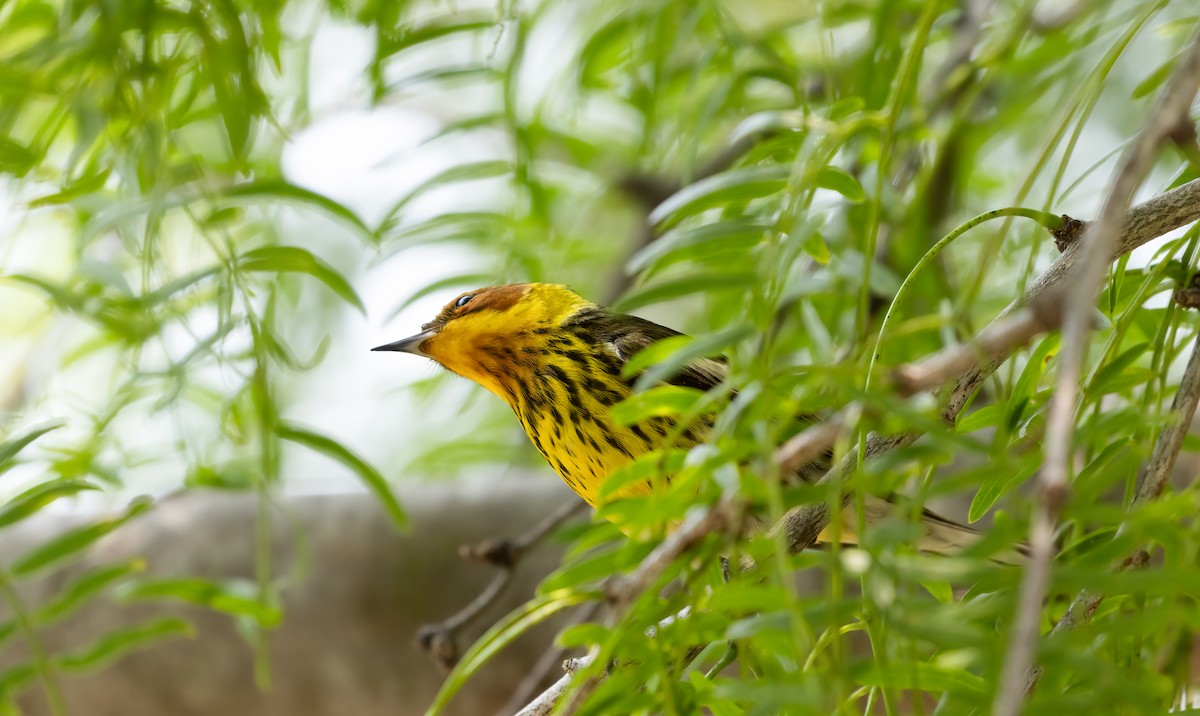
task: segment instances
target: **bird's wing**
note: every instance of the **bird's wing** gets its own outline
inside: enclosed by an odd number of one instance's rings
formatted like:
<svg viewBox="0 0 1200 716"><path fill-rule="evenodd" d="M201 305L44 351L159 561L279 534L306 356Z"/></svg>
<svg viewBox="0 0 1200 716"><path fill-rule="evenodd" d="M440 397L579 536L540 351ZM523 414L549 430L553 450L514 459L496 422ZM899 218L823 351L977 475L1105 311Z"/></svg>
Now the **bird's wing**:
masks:
<svg viewBox="0 0 1200 716"><path fill-rule="evenodd" d="M645 319L629 315L598 311L589 320L594 321L595 336L607 345L623 364L641 350L652 344L670 337L682 335L677 331ZM684 366L680 371L665 379L665 383L707 391L725 380L728 371L723 358L700 358Z"/></svg>

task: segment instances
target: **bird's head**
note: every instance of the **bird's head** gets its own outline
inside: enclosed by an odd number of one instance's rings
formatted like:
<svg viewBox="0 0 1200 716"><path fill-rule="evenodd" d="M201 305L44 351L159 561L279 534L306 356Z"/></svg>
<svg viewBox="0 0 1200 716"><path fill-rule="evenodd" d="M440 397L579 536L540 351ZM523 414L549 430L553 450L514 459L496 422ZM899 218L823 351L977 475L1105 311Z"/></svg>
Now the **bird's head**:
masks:
<svg viewBox="0 0 1200 716"><path fill-rule="evenodd" d="M547 341L545 329L555 329L581 310L594 305L563 285L532 283L495 286L466 292L451 300L432 321L422 325L421 332L407 338L377 347L371 350L405 352L430 358L451 371L476 381L504 398L508 392L502 384L504 376L513 374L521 360L521 349L531 344Z"/></svg>

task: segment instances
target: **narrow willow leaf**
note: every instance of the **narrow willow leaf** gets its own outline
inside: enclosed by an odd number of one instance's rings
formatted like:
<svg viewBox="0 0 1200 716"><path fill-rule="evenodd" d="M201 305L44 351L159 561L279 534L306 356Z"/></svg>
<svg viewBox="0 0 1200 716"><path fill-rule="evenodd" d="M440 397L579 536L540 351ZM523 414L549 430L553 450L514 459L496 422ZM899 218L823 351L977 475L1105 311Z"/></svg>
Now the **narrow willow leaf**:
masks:
<svg viewBox="0 0 1200 716"><path fill-rule="evenodd" d="M366 237L374 238L374 234L354 211L342 204L326 196L278 179L268 179L249 182L235 185L222 192L222 196L229 198L265 198L299 202L313 206L348 223Z"/></svg>
<svg viewBox="0 0 1200 716"><path fill-rule="evenodd" d="M1143 79L1132 91L1130 97L1135 100L1144 98L1157 90L1167 79L1178 63L1180 55L1176 54L1163 63Z"/></svg>
<svg viewBox="0 0 1200 716"><path fill-rule="evenodd" d="M135 499L121 516L72 529L52 539L20 557L12 564L11 571L16 576L25 576L54 564L63 559L79 553L97 541L147 510L154 503L148 498Z"/></svg>
<svg viewBox="0 0 1200 716"><path fill-rule="evenodd" d="M1102 395L1117 391L1110 386L1121 380L1123 373L1150 348L1150 342L1142 342L1124 351L1097 369L1086 389L1088 395Z"/></svg>
<svg viewBox="0 0 1200 716"><path fill-rule="evenodd" d="M942 604L950 604L954 603L954 596L952 587L949 582L925 581L920 583L929 594Z"/></svg>
<svg viewBox="0 0 1200 716"><path fill-rule="evenodd" d="M397 527L405 527L408 523L407 515L385 478L371 465L346 447L330 438L291 424L281 424L277 429L277 434L282 438L304 446L321 453L339 462L354 472L380 501Z"/></svg>
<svg viewBox="0 0 1200 716"><path fill-rule="evenodd" d="M675 417L686 413L693 408L698 400L702 398L702 393L696 389L669 385L654 386L643 392L637 393L611 407L611 414L614 420L623 425L630 426L652 417Z"/></svg>
<svg viewBox="0 0 1200 716"><path fill-rule="evenodd" d="M221 267L214 266L209 268L196 271L169 281L158 288L142 296L142 301L151 305L158 304L187 289L211 277L218 275L221 271Z"/></svg>
<svg viewBox="0 0 1200 716"><path fill-rule="evenodd" d="M1021 470L1014 472L1007 472L1001 471L977 491L970 505L968 515L968 522L973 523L977 521L991 509L997 501L1007 494L1013 489L1022 484L1036 472L1038 465L1034 464L1026 464Z"/></svg>
<svg viewBox="0 0 1200 716"><path fill-rule="evenodd" d="M461 8L451 16L438 18L417 26L403 26L398 34L387 33L379 42L375 61L382 61L403 50L423 44L427 42L460 33L471 33L489 29L498 29L498 19L489 13L473 13Z"/></svg>
<svg viewBox="0 0 1200 716"><path fill-rule="evenodd" d="M1130 389L1145 385L1159 378L1159 372L1149 367L1129 367L1119 373L1108 376L1104 381L1088 388L1088 395L1096 396L1123 392Z"/></svg>
<svg viewBox="0 0 1200 716"><path fill-rule="evenodd" d="M409 203L423 194L439 187L447 186L456 183L497 177L511 173L513 168L511 163L505 160L490 160L458 165L441 172L423 182L402 197L392 205L384 216L375 232L378 237L390 230L395 224L397 217Z"/></svg>
<svg viewBox="0 0 1200 716"><path fill-rule="evenodd" d="M29 202L29 208L35 208L66 204L80 197L97 191L103 187L111 173L111 169L104 169L93 174L87 175L79 178L58 192L35 199Z"/></svg>
<svg viewBox="0 0 1200 716"><path fill-rule="evenodd" d="M397 93L403 91L414 91L412 86L427 82L442 82L472 80L485 82L502 80L504 76L499 70L487 64L469 64L458 66L438 67L406 76L388 86L388 92Z"/></svg>
<svg viewBox="0 0 1200 716"><path fill-rule="evenodd" d="M852 678L862 685L898 689L917 689L930 692L946 692L970 695L982 695L988 693L988 683L981 677L961 669L948 668L925 662L906 662L903 667L883 668L876 661L852 670Z"/></svg>
<svg viewBox="0 0 1200 716"><path fill-rule="evenodd" d="M10 694L16 693L27 686L38 674L37 669L31 664L23 664L0 672L0 699Z"/></svg>
<svg viewBox="0 0 1200 716"><path fill-rule="evenodd" d="M240 257L238 264L241 269L247 271L276 272L295 272L308 274L318 279L338 295L365 315L365 305L346 279L328 264L304 248L288 246L269 246L249 251Z"/></svg>
<svg viewBox="0 0 1200 716"><path fill-rule="evenodd" d="M561 611L597 598L597 593L575 590L557 590L536 597L512 612L497 623L484 634L470 647L447 677L425 716L433 716L442 713L452 698L478 669L502 649L533 627Z"/></svg>
<svg viewBox="0 0 1200 716"><path fill-rule="evenodd" d="M865 193L857 180L845 170L832 166L826 166L819 170L815 179L815 184L819 187L837 192L850 202L855 204L865 202Z"/></svg>
<svg viewBox="0 0 1200 716"><path fill-rule="evenodd" d="M660 282L634 290L613 304L613 308L618 311L626 312L645 306L673 299L720 290L746 290L760 283L760 279L757 273L750 271L711 271L692 273L679 278Z"/></svg>
<svg viewBox="0 0 1200 716"><path fill-rule="evenodd" d="M1059 344L1058 334L1050 334L1041 340L1036 347L1030 354L1027 362L1013 387L1012 392L1006 403L1005 418L1004 424L1010 429L1015 426L1034 391L1051 355L1056 352Z"/></svg>
<svg viewBox="0 0 1200 716"><path fill-rule="evenodd" d="M18 177L22 177L30 171L39 160L38 155L28 147L10 138L0 137L0 173L8 174Z"/></svg>
<svg viewBox="0 0 1200 716"><path fill-rule="evenodd" d="M667 232L632 256L627 265L627 270L632 274L650 272L684 260L693 260L698 254L705 255L719 250L732 252L739 251L744 252L763 241L773 228L770 223L747 219L733 219L694 226L678 227Z"/></svg>
<svg viewBox="0 0 1200 716"><path fill-rule="evenodd" d="M620 510L620 501L610 502L612 498L621 496L624 489L632 485L654 484L657 478L677 473L683 466L688 451L680 449L654 450L640 455L608 474L601 484L597 496L602 504L597 513L598 517L612 521L620 526L626 523L616 512Z"/></svg>
<svg viewBox="0 0 1200 716"><path fill-rule="evenodd" d="M18 436L10 439L0 444L0 471L22 450L40 437L65 425L65 421L59 420L33 428Z"/></svg>
<svg viewBox="0 0 1200 716"><path fill-rule="evenodd" d="M52 623L75 612L78 608L87 604L92 597L128 578L145 570L146 562L140 558L115 564L103 565L88 570L80 576L73 579L63 592L52 601L37 610L33 616L34 623L41 625Z"/></svg>
<svg viewBox="0 0 1200 716"><path fill-rule="evenodd" d="M626 361L621 367L622 377L627 378L632 378L638 375L648 367L668 360L678 351L693 343L695 339L687 334L669 337L655 342L640 350Z"/></svg>
<svg viewBox="0 0 1200 716"><path fill-rule="evenodd" d="M777 193L786 186L790 173L787 166L769 166L731 170L699 181L685 187L664 201L652 211L649 217L650 223L662 229L668 228L688 217L708 209L746 202Z"/></svg>
<svg viewBox="0 0 1200 716"><path fill-rule="evenodd" d="M730 327L716 333L696 338L685 347L674 352L670 359L662 362L647 370L635 382L635 391L644 390L670 377L687 364L700 358L719 355L732 345L748 338L754 334L754 328L746 323Z"/></svg>
<svg viewBox="0 0 1200 716"><path fill-rule="evenodd" d="M43 507L61 498L71 496L83 491L101 489L86 480L69 479L67 480L53 481L37 485L19 494L0 507L0 527L5 527L33 515Z"/></svg>
<svg viewBox="0 0 1200 716"><path fill-rule="evenodd" d="M806 254L822 265L828 264L831 258L829 249L822 234L818 231L809 231L804 237L802 247Z"/></svg>
<svg viewBox="0 0 1200 716"><path fill-rule="evenodd" d="M788 610L793 598L782 587L763 584L754 585L729 583L714 589L710 602L710 608L714 610L738 613L761 613Z"/></svg>
<svg viewBox="0 0 1200 716"><path fill-rule="evenodd" d="M963 434L969 434L981 429L995 426L999 424L1004 408L1003 404L993 403L982 407L961 418L956 425L956 431Z"/></svg>
<svg viewBox="0 0 1200 716"><path fill-rule="evenodd" d="M428 284L412 294L390 311L384 322L389 322L405 309L424 297L456 287L467 290L495 284L497 282L494 274L484 273L463 273L441 279Z"/></svg>
<svg viewBox="0 0 1200 716"><path fill-rule="evenodd" d="M206 607L229 615L249 618L261 626L268 628L278 625L283 617L279 606L265 603L257 597L257 586L247 580L234 580L213 581L192 577L157 577L139 580L123 585L114 592L122 600L175 600Z"/></svg>
<svg viewBox="0 0 1200 716"><path fill-rule="evenodd" d="M728 640L748 639L759 635L764 632L773 632L786 633L792 630L792 615L785 611L779 611L755 615L734 621L727 627L725 635Z"/></svg>
<svg viewBox="0 0 1200 716"><path fill-rule="evenodd" d="M56 658L57 665L65 671L79 671L96 668L107 664L131 652L168 639L181 636L194 637L196 632L190 623L177 617L164 617L133 626L120 628L107 632L94 643L84 648Z"/></svg>
<svg viewBox="0 0 1200 716"><path fill-rule="evenodd" d="M576 624L566 629L556 637L555 642L559 648L588 647L592 645L603 643L611 634L611 630L600 624L589 622L588 623Z"/></svg>

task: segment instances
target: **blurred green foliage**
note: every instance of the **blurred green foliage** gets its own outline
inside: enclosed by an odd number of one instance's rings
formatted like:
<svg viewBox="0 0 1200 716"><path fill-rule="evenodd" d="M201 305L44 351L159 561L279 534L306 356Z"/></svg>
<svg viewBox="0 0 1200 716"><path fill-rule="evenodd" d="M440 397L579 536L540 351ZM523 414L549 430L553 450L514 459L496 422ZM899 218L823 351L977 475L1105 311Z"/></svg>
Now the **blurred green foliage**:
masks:
<svg viewBox="0 0 1200 716"><path fill-rule="evenodd" d="M340 324L394 308L367 304L356 288L418 246L464 247L480 262L396 292L394 314L420 298L513 279L557 281L695 334L646 361L646 366L719 353L729 356L731 389L704 396L652 389L621 408L625 415L721 411L712 445L631 469L679 468L674 490L603 509L645 529L627 540L602 520L581 535L539 596L488 634L448 679L445 701L480 662L532 623L598 597L597 582L636 565L679 518L727 490L740 489L776 518L790 505L829 498L818 489L780 489L768 461L798 412L826 413L854 401L866 408L843 452L869 431L922 430L922 442L864 464L850 482L856 489L907 494L913 517L928 499L968 498L970 519L997 513L987 543L998 549L1025 535L1031 500L1019 489L1037 469L1059 338L1046 335L990 379L956 427L941 424L932 401L901 401L876 387L890 368L969 338L1018 295L1055 252L1035 212L1092 216L1115 155L1138 126L1198 20L1189 4L1125 0L1070 3L873 0L830 2L678 0L499 3L114 0L110 2L0 2L0 171L12 215L0 253L0 285L14 386L33 370L106 376L103 401L84 406L20 389L5 397L0 472L20 464L32 481L0 508L0 530L67 496L120 488L138 462L171 456L186 463L176 485L255 490L264 505L282 479L285 445L321 453L364 482L401 526L406 517L383 472L326 427L300 427L290 414L305 372L321 364ZM581 704L581 713L983 713L989 709L1006 644L1019 574L978 556L935 558L912 553L913 523L897 522L872 530L855 556L837 549L782 557L768 540L708 539L666 574L683 588L645 594L619 619L571 628L561 643L599 649L586 677L618 663ZM1161 243L1145 261L1118 260L1105 290L1076 425L1076 496L1064 513L1061 560L1044 613L1047 627L1082 587L1109 595L1090 625L1045 641L1038 658L1047 671L1028 712L1056 713L1067 707L1109 713L1161 712L1196 682L1188 667L1200 588L1194 485L1128 514L1121 508L1165 418L1195 321L1162 299L1197 263L1195 230ZM360 73L360 107L407 106L437 120L430 147L464 139L489 148L384 198L378 217L304 186L283 169L290 141L327 118L312 109L314 38L326 26L351 26L374 42ZM263 526L256 583L140 578L138 564L114 565L84 575L50 605L22 605L13 581L58 564L151 505L137 500L124 511L40 546L0 572L0 593L10 609L0 639L25 637L34 661L0 676L4 699L39 681L54 705L58 674L103 665L125 650L188 631L186 623L159 621L114 634L76 654L44 654L36 632L98 595L183 600L233 614L252 635L281 619ZM496 459L494 445L512 445L511 418L497 401L460 403L440 376L421 385L424 400L462 406L449 441L411 431L406 472L461 470ZM1197 177L1195 147L1164 151L1150 191ZM168 443L149 455L114 424L171 416ZM1108 563L1142 542L1161 546L1152 568L1111 575ZM948 240L922 261L938 239L978 214L1004 207L1025 208ZM760 569L722 579L718 556L754 555ZM823 591L798 591L792 575L811 568L825 574ZM727 643L737 647L736 666L712 671ZM689 617L646 631L687 606ZM710 644L690 665L681 655ZM416 210L440 193L438 210Z"/></svg>

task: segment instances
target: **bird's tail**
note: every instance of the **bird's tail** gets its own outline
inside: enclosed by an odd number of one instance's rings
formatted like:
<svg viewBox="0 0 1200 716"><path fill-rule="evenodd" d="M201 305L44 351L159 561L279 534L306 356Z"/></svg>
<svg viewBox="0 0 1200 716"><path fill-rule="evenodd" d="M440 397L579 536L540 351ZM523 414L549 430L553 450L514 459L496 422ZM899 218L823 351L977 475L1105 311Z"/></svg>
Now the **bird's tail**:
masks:
<svg viewBox="0 0 1200 716"><path fill-rule="evenodd" d="M916 546L920 551L946 555L958 554L978 541L982 535L980 531L971 527L945 518L927 509L922 514L924 532ZM892 502L867 494L864 505L866 524L878 524L894 515L896 507ZM843 544L857 544L856 521L853 510L843 510L842 521L836 538ZM1028 556L1027 548L1020 544L1007 551L991 555L991 559L1001 564L1016 565L1024 564ZM829 542L833 538L829 526L818 538L823 542Z"/></svg>

